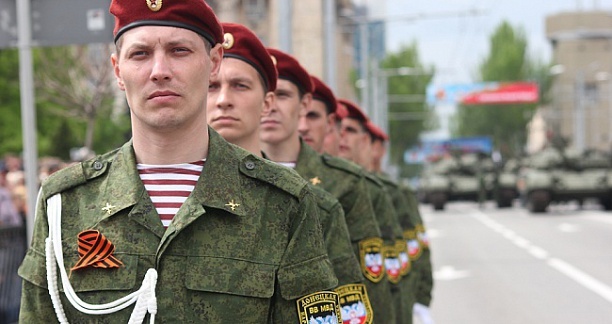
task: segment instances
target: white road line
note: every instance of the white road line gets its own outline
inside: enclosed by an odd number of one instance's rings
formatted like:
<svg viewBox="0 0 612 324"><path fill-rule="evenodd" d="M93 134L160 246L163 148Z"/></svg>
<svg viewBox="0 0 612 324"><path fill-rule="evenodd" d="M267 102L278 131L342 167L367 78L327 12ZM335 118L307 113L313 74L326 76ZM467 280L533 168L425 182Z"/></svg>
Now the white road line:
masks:
<svg viewBox="0 0 612 324"><path fill-rule="evenodd" d="M550 257L548 252L541 248L531 244L527 239L521 237L511 230L498 223L490 218L484 213L480 211L474 210L470 215L479 221L485 226L490 228L504 237L520 248L525 250L536 258L545 261L550 266L578 283L584 287L592 291L612 303L612 288L570 264L558 258ZM602 218L595 216L586 216L589 218L612 223L612 219ZM561 226L566 225L570 224L562 224Z"/></svg>
<svg viewBox="0 0 612 324"><path fill-rule="evenodd" d="M554 268L560 272L571 278L583 286L599 295L605 299L612 304L612 288L603 283L568 263L559 259L551 258L547 262L550 266Z"/></svg>

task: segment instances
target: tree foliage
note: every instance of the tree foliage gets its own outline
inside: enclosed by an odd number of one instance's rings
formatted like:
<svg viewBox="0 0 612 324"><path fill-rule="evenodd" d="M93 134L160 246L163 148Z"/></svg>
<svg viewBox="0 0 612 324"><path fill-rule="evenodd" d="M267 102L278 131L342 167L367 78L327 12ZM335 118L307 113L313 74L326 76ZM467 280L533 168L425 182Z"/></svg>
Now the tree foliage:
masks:
<svg viewBox="0 0 612 324"><path fill-rule="evenodd" d="M434 68L424 66L420 61L417 44L413 42L408 46L404 46L396 53L388 54L381 64L382 69L391 71L406 67L410 68L409 75L403 75L391 76L387 78L388 86L387 92L390 99L397 98L397 100L389 100L389 116L390 158L391 163L400 166L404 166L404 152L411 147L419 142L419 136L423 131L431 129L434 124L434 117L426 103L425 96L427 87L434 75Z"/></svg>
<svg viewBox="0 0 612 324"><path fill-rule="evenodd" d="M500 150L503 155L515 155L520 154L526 142L527 136L526 127L536 108L536 104L508 104L504 105L461 105L454 120L453 134L458 137L475 136L487 136L491 137L496 148ZM507 22L502 22L490 38L490 55L481 63L479 71L482 82L492 82L535 81L542 85L541 97L546 98L545 94L550 84L550 79L548 75L549 65L538 62L531 61L527 54L527 40L522 29L513 27Z"/></svg>
<svg viewBox="0 0 612 324"><path fill-rule="evenodd" d="M125 105L116 105L113 81L112 68L109 63L110 51L106 45L75 46L34 48L33 53L35 80L35 97L38 150L40 156L50 155L68 160L70 148L86 146L100 153L110 150L125 141L129 130L129 117ZM22 139L19 68L18 50L0 50L0 114L0 156L9 153L20 153L23 149Z"/></svg>

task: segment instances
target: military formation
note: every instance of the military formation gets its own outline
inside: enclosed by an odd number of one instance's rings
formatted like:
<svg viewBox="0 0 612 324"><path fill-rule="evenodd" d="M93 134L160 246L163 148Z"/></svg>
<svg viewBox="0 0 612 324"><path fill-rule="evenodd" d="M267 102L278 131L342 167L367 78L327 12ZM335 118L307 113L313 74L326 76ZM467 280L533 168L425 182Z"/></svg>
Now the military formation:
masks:
<svg viewBox="0 0 612 324"><path fill-rule="evenodd" d="M132 138L118 149L58 171L44 181L38 198L32 243L18 273L23 279L20 323L54 322L67 323L137 323L148 322L178 323L411 323L416 314L426 323L432 323L429 308L432 297L433 280L428 236L414 191L392 179L380 169L388 137L354 102L338 98L322 80L310 74L291 54L264 46L253 32L241 24L220 22L205 1L111 0L110 11L115 17L115 53L110 57L118 86L125 93L132 119Z"/></svg>

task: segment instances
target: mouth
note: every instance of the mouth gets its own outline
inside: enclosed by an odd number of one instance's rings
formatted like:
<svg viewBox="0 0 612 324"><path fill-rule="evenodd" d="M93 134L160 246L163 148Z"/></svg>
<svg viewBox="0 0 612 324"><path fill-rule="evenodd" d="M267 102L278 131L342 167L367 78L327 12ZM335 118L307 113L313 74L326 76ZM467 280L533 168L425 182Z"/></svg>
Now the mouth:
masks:
<svg viewBox="0 0 612 324"><path fill-rule="evenodd" d="M262 125L270 126L273 125L278 125L279 123L278 121L270 119L262 119L260 123Z"/></svg>
<svg viewBox="0 0 612 324"><path fill-rule="evenodd" d="M233 121L238 121L238 118L233 117L229 116L220 116L212 119L212 122L216 122Z"/></svg>
<svg viewBox="0 0 612 324"><path fill-rule="evenodd" d="M171 91L156 91L149 95L148 99L164 98L171 97L176 97L180 96L176 93Z"/></svg>

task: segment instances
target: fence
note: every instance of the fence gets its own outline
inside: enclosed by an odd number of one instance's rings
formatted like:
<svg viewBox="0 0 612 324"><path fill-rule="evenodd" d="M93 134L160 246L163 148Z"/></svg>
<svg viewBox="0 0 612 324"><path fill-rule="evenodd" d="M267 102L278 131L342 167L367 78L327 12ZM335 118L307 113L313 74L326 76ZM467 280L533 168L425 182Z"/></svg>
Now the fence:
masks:
<svg viewBox="0 0 612 324"><path fill-rule="evenodd" d="M19 227L0 227L0 323L17 323L19 311L21 295L21 280L17 274L17 270L25 255L26 249L26 235L25 226Z"/></svg>

